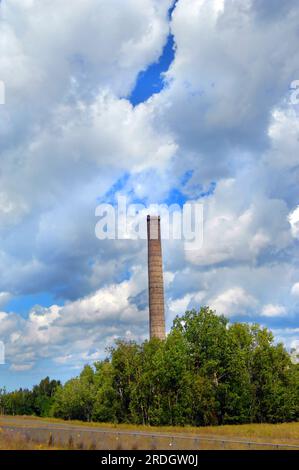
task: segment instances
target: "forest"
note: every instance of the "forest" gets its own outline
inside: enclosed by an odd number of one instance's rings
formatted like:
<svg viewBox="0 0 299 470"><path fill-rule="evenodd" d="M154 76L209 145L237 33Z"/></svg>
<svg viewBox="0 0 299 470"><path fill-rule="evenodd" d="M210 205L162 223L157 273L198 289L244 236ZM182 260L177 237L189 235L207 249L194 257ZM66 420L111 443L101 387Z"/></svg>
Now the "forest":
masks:
<svg viewBox="0 0 299 470"><path fill-rule="evenodd" d="M175 319L171 330L164 341L155 339L141 343L118 340L114 346L108 350L106 359L84 367L80 375L63 384L47 377L31 390L24 389L8 392L3 387L0 391L0 406L2 414L46 416L86 421L156 425L190 425L194 426L269 422L273 423L299 420L299 365L295 363L283 345L275 343L272 332L258 324L230 323L224 316L219 316L208 307L203 307L198 311L192 310Z"/></svg>

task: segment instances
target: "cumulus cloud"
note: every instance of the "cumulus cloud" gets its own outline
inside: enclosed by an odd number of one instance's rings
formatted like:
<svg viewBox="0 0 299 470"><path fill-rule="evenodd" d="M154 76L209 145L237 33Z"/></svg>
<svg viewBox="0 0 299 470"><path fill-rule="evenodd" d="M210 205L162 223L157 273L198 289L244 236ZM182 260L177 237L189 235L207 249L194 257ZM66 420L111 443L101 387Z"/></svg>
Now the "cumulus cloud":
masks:
<svg viewBox="0 0 299 470"><path fill-rule="evenodd" d="M289 215L289 222L291 226L291 231L294 238L299 238L299 205L297 208L292 211Z"/></svg>
<svg viewBox="0 0 299 470"><path fill-rule="evenodd" d="M227 179L220 181L213 197L207 199L204 203L204 235L203 246L194 253L187 253L188 259L193 263L205 265L214 264L232 260L247 261L256 259L268 250L280 251L290 243L289 228L287 222L288 208L284 201L276 199L269 199L262 195L257 194L249 197L245 180Z"/></svg>
<svg viewBox="0 0 299 470"><path fill-rule="evenodd" d="M167 12L172 2L165 0L132 0L125 2L114 0L99 2L95 0L74 0L71 7L56 0L42 4L38 0L28 1L14 0L9 2L4 1L1 6L2 12L1 35L6 45L1 56L1 72L9 90L29 95L35 102L38 93L43 102L51 102L56 99L60 99L65 92L72 92L72 87L77 91L91 92L98 87L109 87L118 94L126 95L133 85L137 74L151 63L158 59L163 44L168 33Z"/></svg>
<svg viewBox="0 0 299 470"><path fill-rule="evenodd" d="M117 193L123 192L134 202L170 202L187 200L204 203L204 242L202 248L186 253L182 242L163 243L168 328L175 315L183 313L185 309L207 305L235 319L248 317L276 327L277 337L284 339L289 348L298 335L293 322L297 312L298 248L298 179L299 175L298 116L289 102L289 85L298 75L299 53L297 43L299 8L296 1L275 2L275 8L264 0L178 0L169 22L167 12L173 1L149 0L110 1L74 0L71 9L67 3L12 0L1 2L0 33L5 45L0 58L1 79L6 83L7 104L1 108L0 133L1 170L0 175L0 309L0 338L5 341L7 357L13 372L26 372L40 361L53 359L57 367L75 367L103 356L105 348L119 336L141 339L147 336L146 243L116 240L99 242L95 236L95 207L99 201L111 201ZM174 37L175 48L174 60L164 76L164 89L134 108L127 99L140 73L159 58L170 29ZM22 315L5 308L13 297L37 294L48 292L59 300L59 305L36 307ZM284 321L285 328L277 329L278 321Z"/></svg>
<svg viewBox="0 0 299 470"><path fill-rule="evenodd" d="M227 290L221 293L216 297L210 300L209 305L219 313L229 317L236 315L245 315L249 312L255 307L257 303L256 299L242 288L237 286Z"/></svg>
<svg viewBox="0 0 299 470"><path fill-rule="evenodd" d="M298 282L294 284L291 289L291 294L295 296L295 297L299 297L299 282Z"/></svg>
<svg viewBox="0 0 299 470"><path fill-rule="evenodd" d="M271 147L265 157L267 163L281 169L284 168L292 168L296 170L299 160L298 154L299 146L299 142L298 138L299 132L299 123L298 117L294 109L278 109L280 108L274 110L268 132L268 134L271 140Z"/></svg>
<svg viewBox="0 0 299 470"><path fill-rule="evenodd" d="M268 304L262 307L262 316L269 317L278 317L285 316L287 313L285 306L272 304Z"/></svg>
<svg viewBox="0 0 299 470"><path fill-rule="evenodd" d="M181 298L171 299L169 300L168 305L169 315L172 320L176 315L181 316L186 310L198 307L202 302L205 297L205 292L203 291L192 293L188 293Z"/></svg>
<svg viewBox="0 0 299 470"><path fill-rule="evenodd" d="M53 357L56 362L77 365L104 357L106 347L113 344L114 340L119 337L125 337L133 339L143 339L148 316L147 309L140 309L133 301L134 297L146 284L146 277L144 272L136 268L131 279L99 289L93 293L76 301L67 303L63 306L52 305L49 309L39 306L33 308L26 319L14 314L0 313L0 334L5 344L7 361L12 362L12 371L23 371L33 367L37 360Z"/></svg>
<svg viewBox="0 0 299 470"><path fill-rule="evenodd" d="M288 86L297 74L298 66L298 50L295 45L297 32L298 8L289 2L282 17L268 15L267 20L263 21L257 1L253 0L231 2L183 0L178 3L173 15L172 30L176 39L177 51L175 60L167 73L167 78L170 84L164 94L165 106L161 112L165 112L168 123L175 131L180 143L196 155L199 163L198 170L204 178L224 174L231 168L233 162L237 165L242 148L255 150L267 145L267 131L273 108L277 106L286 96ZM286 37L292 42L291 51L283 38ZM230 152L232 148L237 149L235 153ZM193 47L196 43L201 47ZM217 139L213 138L217 132ZM210 165L212 160L215 165Z"/></svg>

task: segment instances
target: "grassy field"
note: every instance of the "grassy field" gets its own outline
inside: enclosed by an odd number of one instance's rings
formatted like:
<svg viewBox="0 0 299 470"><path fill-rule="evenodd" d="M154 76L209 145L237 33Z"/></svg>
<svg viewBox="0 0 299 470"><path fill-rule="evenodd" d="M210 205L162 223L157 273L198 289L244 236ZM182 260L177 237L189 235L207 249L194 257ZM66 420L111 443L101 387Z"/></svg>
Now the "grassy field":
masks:
<svg viewBox="0 0 299 470"><path fill-rule="evenodd" d="M208 449L225 448L239 449L245 446L234 443L213 443L207 439L212 438L230 440L252 441L257 443L262 442L277 444L299 445L299 422L276 424L255 424L231 425L208 427L160 427L138 426L126 424L118 425L103 423L88 423L77 421L65 421L57 419L44 418L39 418L26 416L12 418L18 421L18 426L23 427L30 421L30 425L31 429L51 423L53 425L62 423L67 426L79 426L82 430L93 429L103 429L107 430L103 444L108 448L120 448L124 449L137 448L150 448L154 446L157 448L169 446L170 441L162 436L154 439L146 439L139 436L135 438L120 434L117 438L115 433L123 431L152 433L163 433L175 436L175 445L177 449L187 445L196 448ZM0 432L0 449L9 444ZM192 436L191 440L183 440L179 435ZM24 446L32 445L25 442ZM2 421L0 416L0 427ZM111 436L109 431L111 428ZM45 445L49 443L45 441ZM54 443L50 443L52 447Z"/></svg>
<svg viewBox="0 0 299 470"><path fill-rule="evenodd" d="M186 426L182 427L176 426L163 426L161 427L125 424L97 423L93 422L85 422L73 420L67 421L55 418L43 418L28 416L21 416L23 421L35 419L37 423L46 422L70 424L89 427L110 428L114 430L142 431L147 432L181 433L188 434L197 434L211 436L241 437L254 439L259 438L263 440L268 439L282 441L292 441L299 445L299 422L272 424L265 423L259 424L252 424L230 425L216 426L198 427ZM0 422L1 425L1 417Z"/></svg>
<svg viewBox="0 0 299 470"><path fill-rule="evenodd" d="M43 444L39 443L35 443L26 439L22 436L17 434L11 435L11 434L0 429L0 451L3 450L55 450L55 447L47 443Z"/></svg>

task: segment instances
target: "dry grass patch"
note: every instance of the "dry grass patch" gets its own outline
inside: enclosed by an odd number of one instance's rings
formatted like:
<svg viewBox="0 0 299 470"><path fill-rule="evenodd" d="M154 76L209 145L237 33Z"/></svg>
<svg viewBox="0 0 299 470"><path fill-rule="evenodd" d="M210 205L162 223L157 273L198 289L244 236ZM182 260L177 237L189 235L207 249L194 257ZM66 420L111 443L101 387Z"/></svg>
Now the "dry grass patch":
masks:
<svg viewBox="0 0 299 470"><path fill-rule="evenodd" d="M218 436L229 438L250 438L254 440L258 439L262 441L268 438L271 441L285 442L286 443L291 441L295 444L299 444L299 422L272 424L265 423L215 426L199 427L195 427L187 426L183 427L177 426L163 426L159 427L127 424L122 424L83 422L74 420L66 421L60 419L52 418L22 417L22 419L33 419L40 423L41 422L61 423L66 424L86 427L95 427L116 430L121 430L146 432L150 433L154 432L174 434L180 433L187 434L196 434L209 437Z"/></svg>
<svg viewBox="0 0 299 470"><path fill-rule="evenodd" d="M53 450L56 448L51 444L49 445L45 443L37 443L33 441L28 437L26 437L18 433L9 431L5 431L2 429L0 429L0 450Z"/></svg>
<svg viewBox="0 0 299 470"><path fill-rule="evenodd" d="M232 425L201 427L189 427L167 426L159 427L134 425L130 424L92 423L77 421L66 421L54 418L41 418L28 416L24 417L4 417L0 418L0 423L7 424L11 420L14 426L26 427L30 423L30 427L46 426L47 423L58 424L63 424L67 429L68 426L76 426L92 428L100 428L104 430L109 434L109 430L117 432L125 431L152 433L161 433L175 435L177 440L179 440L179 434L195 437L190 440L190 444L194 446L199 438L201 448L212 445L204 441L204 437L209 438L213 438L262 442L266 442L276 444L288 444L299 445L299 422L275 424L252 424ZM133 447L143 448L143 443L148 439L136 438L122 435L119 443L114 435L111 434L105 438L112 441L106 446L112 448L120 444L124 449ZM150 439L146 442L147 448L158 446L157 437L154 440ZM94 448L95 444L92 440L87 447ZM224 445L220 443L216 446L220 449ZM229 448L231 444L227 443L224 447ZM235 443L232 447L237 448ZM162 436L159 441L164 440ZM126 440L131 440L127 444Z"/></svg>

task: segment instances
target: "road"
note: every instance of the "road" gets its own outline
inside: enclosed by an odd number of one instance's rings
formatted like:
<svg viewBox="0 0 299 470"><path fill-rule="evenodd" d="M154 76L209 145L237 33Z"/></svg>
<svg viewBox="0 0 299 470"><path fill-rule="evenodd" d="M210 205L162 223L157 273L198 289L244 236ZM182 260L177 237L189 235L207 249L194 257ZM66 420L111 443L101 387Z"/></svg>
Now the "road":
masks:
<svg viewBox="0 0 299 470"><path fill-rule="evenodd" d="M26 417L0 416L0 426L6 433L17 434L28 440L44 443L50 442L60 447L90 449L181 449L231 449L284 448L295 449L299 450L299 445L295 446L283 444L282 446L276 443L265 443L247 440L240 438L228 438L227 436L191 433L165 432L135 430L113 427L92 426L87 424L81 425L67 422L49 421L42 419Z"/></svg>

